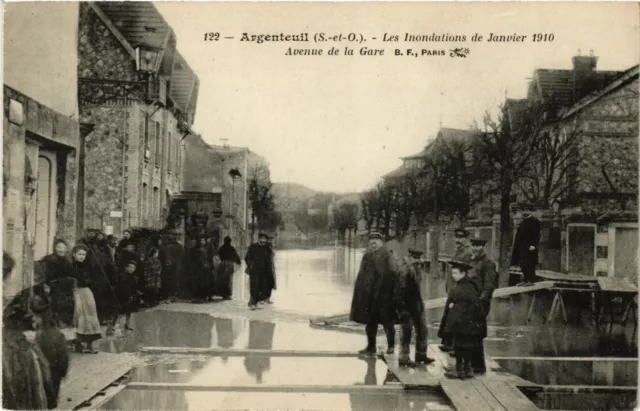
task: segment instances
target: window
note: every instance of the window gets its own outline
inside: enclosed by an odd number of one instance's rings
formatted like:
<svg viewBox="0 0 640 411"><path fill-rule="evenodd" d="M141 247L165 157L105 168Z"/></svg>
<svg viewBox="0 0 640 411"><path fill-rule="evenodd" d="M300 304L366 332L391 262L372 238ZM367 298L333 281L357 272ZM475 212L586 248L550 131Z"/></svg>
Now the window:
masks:
<svg viewBox="0 0 640 411"><path fill-rule="evenodd" d="M159 168L161 164L162 154L162 138L160 126L159 122L155 122L155 154L156 152L155 159L155 164L156 168Z"/></svg>
<svg viewBox="0 0 640 411"><path fill-rule="evenodd" d="M171 172L172 164L172 152L173 148L172 139L172 135L171 133L167 133L167 159L168 171Z"/></svg>
<svg viewBox="0 0 640 411"><path fill-rule="evenodd" d="M159 219L160 215L161 204L160 203L160 192L158 187L154 187L153 190L153 207L152 216L154 225Z"/></svg>
<svg viewBox="0 0 640 411"><path fill-rule="evenodd" d="M148 219L148 187L146 183L142 183L142 203L140 208L141 210L143 224L147 225Z"/></svg>

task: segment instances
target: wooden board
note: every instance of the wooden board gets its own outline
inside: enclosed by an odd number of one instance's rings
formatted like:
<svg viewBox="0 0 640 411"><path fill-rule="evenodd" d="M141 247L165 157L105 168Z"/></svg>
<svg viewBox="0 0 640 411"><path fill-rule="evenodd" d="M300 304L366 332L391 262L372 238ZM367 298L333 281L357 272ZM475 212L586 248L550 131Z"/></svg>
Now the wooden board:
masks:
<svg viewBox="0 0 640 411"><path fill-rule="evenodd" d="M397 354L385 354L382 355L390 371L398 378L404 388L410 389L429 388L435 388L440 386L439 380L442 373L442 368L437 361L426 366L409 367L399 366Z"/></svg>
<svg viewBox="0 0 640 411"><path fill-rule="evenodd" d="M298 392L305 393L351 393L368 392L375 393L396 392L404 390L401 386L387 385L383 386L377 385L268 385L264 384L236 386L230 385L225 386L184 383L156 382L132 382L127 385L127 390L164 390L212 392L267 392L284 393Z"/></svg>
<svg viewBox="0 0 640 411"><path fill-rule="evenodd" d="M509 411L535 411L539 410L537 406L526 397L520 390L510 383L502 381L485 379L481 381L482 383L487 389L504 408Z"/></svg>
<svg viewBox="0 0 640 411"><path fill-rule="evenodd" d="M633 293L638 293L638 286L628 279L627 278L605 277L598 277L597 280L599 286L602 291L612 292Z"/></svg>
<svg viewBox="0 0 640 411"><path fill-rule="evenodd" d="M66 378L62 381L60 391L58 409L65 410L71 410L76 408L93 397L112 383L123 376L131 370L140 360L129 354L121 354L103 353L101 352L97 354L72 354L69 372Z"/></svg>
<svg viewBox="0 0 640 411"><path fill-rule="evenodd" d="M492 403L486 402L485 397L492 395L487 390L483 388L481 393L477 387L468 380L444 379L441 384L443 390L457 411L505 411L503 407L497 408L492 407Z"/></svg>
<svg viewBox="0 0 640 411"><path fill-rule="evenodd" d="M516 286L499 288L494 291L493 298L499 298L536 291L548 289L552 289L555 285L555 281L540 281L531 286L525 287ZM324 317L311 320L310 321L313 325L322 326L339 324L348 320L349 316L348 314L339 314L329 317ZM432 309L444 307L448 298L444 297L443 298L424 300L425 305L425 309Z"/></svg>
<svg viewBox="0 0 640 411"><path fill-rule="evenodd" d="M199 355L222 356L241 357L255 355L261 355L273 357L357 357L359 353L348 351L316 351L294 350L275 350L253 349L229 349L212 347L208 348L176 347L143 347L139 350L144 353L150 353L181 354L190 355L194 354Z"/></svg>

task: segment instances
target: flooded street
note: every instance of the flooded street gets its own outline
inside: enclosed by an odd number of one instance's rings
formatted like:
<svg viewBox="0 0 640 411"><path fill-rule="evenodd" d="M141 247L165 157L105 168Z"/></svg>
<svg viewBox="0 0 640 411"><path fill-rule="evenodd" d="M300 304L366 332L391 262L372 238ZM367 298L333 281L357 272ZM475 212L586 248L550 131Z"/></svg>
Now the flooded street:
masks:
<svg viewBox="0 0 640 411"><path fill-rule="evenodd" d="M396 410L451 409L448 400L439 393L409 393L403 391L382 361L353 358L298 358L255 355L226 357L194 353L188 354L143 354L147 365L134 369L129 382L162 384L139 389L127 388L103 405L101 409L175 409L179 410L228 409L277 408L317 408L341 410ZM278 251L276 260L277 289L273 297L275 304L256 311L247 309L247 278L242 268L234 275L234 300L201 304L176 303L137 313L132 318L133 331L122 338L103 341L101 350L111 352L139 352L141 347L222 348L277 350L356 351L365 346L365 335L310 328L308 318L348 312L361 252L345 253L343 258L333 249ZM526 302L524 297L519 299L494 300L488 336L485 342L487 354L495 357L505 370L541 385L568 385L633 387L637 386L637 349L628 332L618 329L610 336L587 325L526 323ZM424 292L432 298L444 295L442 279L425 279ZM435 343L440 310L428 311L430 343ZM281 392L265 392L248 388L261 386L284 386ZM335 390L362 387L352 392L319 392L322 386ZM170 387L175 383L211 389L190 390L186 387ZM544 405L550 409L558 409L547 395ZM611 360L591 361L587 357L606 356Z"/></svg>

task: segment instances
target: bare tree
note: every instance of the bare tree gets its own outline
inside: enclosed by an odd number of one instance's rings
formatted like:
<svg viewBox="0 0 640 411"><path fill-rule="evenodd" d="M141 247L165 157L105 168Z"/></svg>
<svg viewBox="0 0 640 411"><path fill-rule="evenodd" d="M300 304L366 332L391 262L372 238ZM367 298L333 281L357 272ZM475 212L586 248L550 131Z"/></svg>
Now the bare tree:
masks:
<svg viewBox="0 0 640 411"><path fill-rule="evenodd" d="M517 183L520 192L529 203L538 205L545 208L550 208L554 201L570 197L580 182L579 175L575 172L582 163L582 158L579 152L579 145L581 136L577 128L577 119L568 126L563 127L557 124L551 124L541 131L541 134L537 140L538 148L525 166Z"/></svg>
<svg viewBox="0 0 640 411"><path fill-rule="evenodd" d="M480 134L483 154L488 161L488 166L495 177L500 201L499 254L500 286L506 286L508 282L508 273L512 240L513 224L511 214L511 205L513 188L527 168L529 162L538 149L541 132L545 125L546 109L543 105L532 104L527 101L509 102L500 110L500 115L495 120L487 113L484 120L485 132Z"/></svg>
<svg viewBox="0 0 640 411"><path fill-rule="evenodd" d="M251 167L249 171L248 182L248 200L251 206L251 239L255 239L255 228L263 225L263 220L270 220L270 213L274 211L275 206L274 195L272 191L273 186L270 177L269 169L267 163L261 162Z"/></svg>
<svg viewBox="0 0 640 411"><path fill-rule="evenodd" d="M360 216L359 204L345 201L337 204L333 209L333 228L337 230L339 239L341 244L345 244L346 234L347 231L356 230Z"/></svg>

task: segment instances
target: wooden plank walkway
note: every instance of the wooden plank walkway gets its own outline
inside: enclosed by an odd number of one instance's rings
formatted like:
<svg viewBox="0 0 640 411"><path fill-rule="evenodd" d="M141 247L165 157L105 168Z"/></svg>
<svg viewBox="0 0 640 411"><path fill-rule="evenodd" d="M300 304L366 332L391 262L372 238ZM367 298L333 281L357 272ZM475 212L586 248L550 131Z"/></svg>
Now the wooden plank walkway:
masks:
<svg viewBox="0 0 640 411"><path fill-rule="evenodd" d="M411 389L434 389L440 386L439 380L443 377L443 367L437 361L426 366L418 366L414 367L398 366L398 354L387 354L382 351L382 356L389 369L398 379L404 388Z"/></svg>
<svg viewBox="0 0 640 411"><path fill-rule="evenodd" d="M131 382L125 387L129 390L166 390L212 392L261 392L290 393L294 392L305 393L348 393L367 392L374 393L395 392L402 391L404 387L397 385L334 385L272 385L260 384L236 386L230 385L211 385L184 383L156 382Z"/></svg>
<svg viewBox="0 0 640 411"><path fill-rule="evenodd" d="M140 362L135 356L128 354L116 354L99 352L98 354L71 354L71 361L68 375L62 382L59 397L58 409L65 410L72 410L78 407L95 396L115 381L123 376Z"/></svg>
<svg viewBox="0 0 640 411"><path fill-rule="evenodd" d="M435 362L423 367L399 367L397 355L381 354L388 366L390 371L397 377L405 389L434 389L440 386L456 409L460 411L530 411L539 409L516 387L538 387L540 386L503 371L494 359L487 357L487 373L467 380L446 379L443 373L454 366L455 360L432 344L428 348L428 356L435 359Z"/></svg>
<svg viewBox="0 0 640 411"><path fill-rule="evenodd" d="M521 286L515 286L499 288L494 291L493 298L501 298L514 295L532 292L542 290L551 289L555 286L555 281L542 281L534 284L534 285L525 287ZM315 325L333 325L342 323L348 320L350 314L346 313L344 314L337 314L332 316L319 318L311 320L311 323ZM432 309L441 308L445 306L447 298L443 297L441 298L425 300L424 299L425 309Z"/></svg>
<svg viewBox="0 0 640 411"><path fill-rule="evenodd" d="M244 349L222 348L213 347L209 348L177 347L154 347L150 346L139 349L143 353L150 353L157 354L161 353L166 354L202 355L217 356L242 357L255 355L260 357L260 355L274 357L358 357L358 353L350 351L320 351L298 350L277 350L255 349Z"/></svg>

